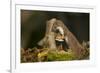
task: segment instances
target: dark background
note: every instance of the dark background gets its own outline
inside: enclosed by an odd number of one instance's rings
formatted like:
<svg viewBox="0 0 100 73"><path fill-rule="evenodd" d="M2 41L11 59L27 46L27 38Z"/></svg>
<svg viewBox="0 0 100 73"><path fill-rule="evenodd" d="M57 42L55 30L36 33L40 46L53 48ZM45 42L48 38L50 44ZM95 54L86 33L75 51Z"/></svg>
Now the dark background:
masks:
<svg viewBox="0 0 100 73"><path fill-rule="evenodd" d="M56 12L46 11L42 11L26 10L21 10L21 48L32 48L36 46L37 42L41 40L44 36L46 28L46 22L51 19L54 18L60 19L60 20L64 22L64 23L69 29L76 37L79 41L81 44L84 41L89 41L89 13L85 13L69 12Z"/></svg>

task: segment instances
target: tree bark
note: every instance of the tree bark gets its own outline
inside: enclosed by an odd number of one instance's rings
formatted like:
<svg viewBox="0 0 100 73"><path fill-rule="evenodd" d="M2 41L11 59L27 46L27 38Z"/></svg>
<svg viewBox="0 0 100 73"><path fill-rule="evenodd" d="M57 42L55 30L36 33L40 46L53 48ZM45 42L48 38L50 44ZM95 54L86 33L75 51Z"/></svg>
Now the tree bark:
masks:
<svg viewBox="0 0 100 73"><path fill-rule="evenodd" d="M56 21L55 17L54 19L52 19L48 21L47 20L46 28L46 32L44 37L38 44L38 45L43 46L47 48L54 49L56 49L55 36L54 31L53 33L52 28Z"/></svg>

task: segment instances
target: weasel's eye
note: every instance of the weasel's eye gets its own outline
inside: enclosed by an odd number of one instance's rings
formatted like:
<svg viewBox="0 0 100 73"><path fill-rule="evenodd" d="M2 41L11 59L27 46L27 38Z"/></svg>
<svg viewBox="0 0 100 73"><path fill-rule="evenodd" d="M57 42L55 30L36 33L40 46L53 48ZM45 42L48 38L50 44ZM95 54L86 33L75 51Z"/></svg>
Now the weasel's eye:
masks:
<svg viewBox="0 0 100 73"><path fill-rule="evenodd" d="M59 33L59 31L60 30L56 29L56 33Z"/></svg>

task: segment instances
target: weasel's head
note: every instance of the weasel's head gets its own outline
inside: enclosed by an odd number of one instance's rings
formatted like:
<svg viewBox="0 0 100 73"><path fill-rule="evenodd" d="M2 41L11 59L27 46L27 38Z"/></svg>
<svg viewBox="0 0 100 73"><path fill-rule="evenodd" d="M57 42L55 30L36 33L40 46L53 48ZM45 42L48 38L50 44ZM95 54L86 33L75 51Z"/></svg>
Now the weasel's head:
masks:
<svg viewBox="0 0 100 73"><path fill-rule="evenodd" d="M64 35L64 31L62 27L58 26L56 29L57 33L59 32L61 35Z"/></svg>

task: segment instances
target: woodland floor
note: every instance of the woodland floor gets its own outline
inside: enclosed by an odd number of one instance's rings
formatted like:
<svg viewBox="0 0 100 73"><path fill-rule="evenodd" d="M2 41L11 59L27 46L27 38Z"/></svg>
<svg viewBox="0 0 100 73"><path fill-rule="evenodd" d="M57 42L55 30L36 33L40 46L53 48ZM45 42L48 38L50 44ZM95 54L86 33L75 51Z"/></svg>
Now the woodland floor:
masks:
<svg viewBox="0 0 100 73"><path fill-rule="evenodd" d="M55 61L65 61L78 60L74 55L71 49L66 50L68 51L53 49L46 48L40 49L34 48L30 49L30 48L26 50L22 48L21 49L21 63L25 63L30 62L28 63L33 62L42 62ZM81 60L85 60L84 59L86 60L89 59L89 48L87 48L86 56Z"/></svg>

